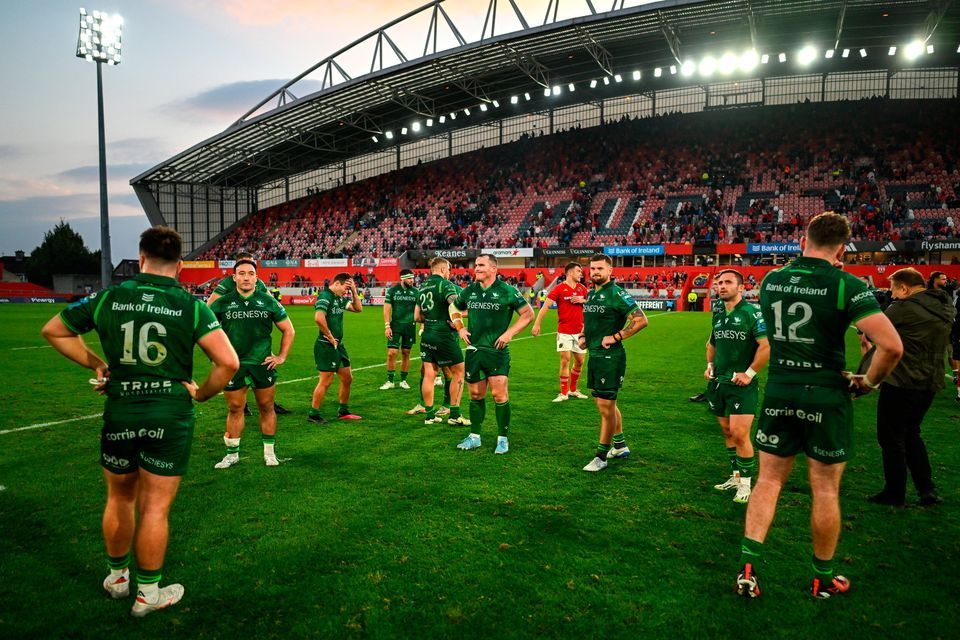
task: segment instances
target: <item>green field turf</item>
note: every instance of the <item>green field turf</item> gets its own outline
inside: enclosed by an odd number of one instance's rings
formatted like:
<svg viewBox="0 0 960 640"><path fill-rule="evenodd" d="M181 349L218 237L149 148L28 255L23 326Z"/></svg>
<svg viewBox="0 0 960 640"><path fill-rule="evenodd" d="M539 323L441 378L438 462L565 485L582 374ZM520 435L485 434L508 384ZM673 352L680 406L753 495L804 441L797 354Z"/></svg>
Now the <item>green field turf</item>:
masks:
<svg viewBox="0 0 960 640"><path fill-rule="evenodd" d="M416 391L377 391L384 378L381 308L346 317L346 341L357 370L351 407L364 421L316 426L305 422L314 377L312 347L316 334L311 308L290 309L298 334L292 356L282 368L278 400L295 413L278 419L278 469L263 466L256 424L248 417L240 464L225 471L212 468L222 458L225 405L221 396L199 407L191 465L171 514L171 537L164 582L183 582L187 594L177 607L137 621L129 618L130 601L112 602L99 585L106 572L100 529L103 488L98 460L99 422L95 417L0 435L0 637L103 637L127 633L164 638L245 637L637 638L762 637L957 637L960 620L960 448L958 413L951 390L938 396L923 428L944 505L897 510L864 501L881 483L880 457L874 434L875 396L857 400L857 457L849 466L842 491L843 529L837 570L853 579L850 594L832 601L810 601L805 592L810 580L809 500L802 458L782 496L760 571L765 595L753 602L732 594L745 508L711 487L729 475L724 446L716 420L686 398L701 390L707 314L652 314L649 327L628 343L628 374L621 400L626 438L634 456L594 475L580 470L593 456L599 421L591 399L551 404L558 390L553 336L530 339L528 331L513 344L511 452L495 457L493 408L488 408L483 450L465 453L454 449L467 430L403 415L418 400ZM16 305L0 307L1 431L100 413L103 403L86 382L90 375L43 346L38 329L57 307ZM331 419L336 409L332 387L323 413ZM208 366L197 357L198 379ZM858 354L851 330L850 354Z"/></svg>

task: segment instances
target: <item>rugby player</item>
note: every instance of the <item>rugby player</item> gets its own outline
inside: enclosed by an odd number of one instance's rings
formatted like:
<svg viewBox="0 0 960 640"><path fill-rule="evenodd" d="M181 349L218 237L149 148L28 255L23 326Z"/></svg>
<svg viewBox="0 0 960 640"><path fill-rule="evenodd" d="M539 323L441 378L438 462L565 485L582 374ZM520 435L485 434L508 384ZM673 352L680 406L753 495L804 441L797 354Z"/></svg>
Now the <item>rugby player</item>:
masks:
<svg viewBox="0 0 960 640"><path fill-rule="evenodd" d="M475 259L474 270L475 280L459 293L455 303L456 309L469 313L469 329L465 327L459 314L452 313L451 317L461 339L467 344L466 359L466 375L470 396L470 416L471 432L457 447L462 450L478 449L481 445L481 430L486 411L486 395L488 387L494 399L498 436L495 454L506 454L509 449L509 434L511 411L508 392L508 380L510 365L509 342L532 321L534 313L517 289L497 277L498 261L492 254L481 254ZM514 313L519 314L517 320L511 325Z"/></svg>
<svg viewBox="0 0 960 640"><path fill-rule="evenodd" d="M771 347L768 378L755 440L759 453L759 475L747 507L745 529L741 544L740 570L734 586L738 594L752 598L761 595L757 574L764 541L775 514L777 501L798 453L805 453L812 496L811 516L813 580L810 592L814 598L829 598L848 591L851 581L833 572L834 556L840 532L839 488L845 465L853 453L853 416L850 390L860 394L875 390L896 365L903 352L899 336L864 281L841 270L845 244L850 236L849 222L843 216L830 212L812 217L801 240L802 255L780 269L772 271L762 280L759 300ZM877 349L865 376L845 376L845 337L851 323L873 340Z"/></svg>
<svg viewBox="0 0 960 640"><path fill-rule="evenodd" d="M584 307L584 330L579 339L581 348L588 350L587 378L601 418L600 435L596 455L582 470L595 473L606 468L608 457L625 458L630 455L623 432L621 412L617 405L618 393L623 384L626 368L626 354L622 343L648 325L648 321L644 313L629 294L612 281L612 260L606 254L595 254L589 262L590 278L594 286L588 295Z"/></svg>
<svg viewBox="0 0 960 640"><path fill-rule="evenodd" d="M565 268L565 280L552 288L548 294L535 319L531 332L533 336L539 336L541 332L541 322L552 304L556 301L558 313L557 350L560 354L560 393L552 402L566 401L570 396L583 399L589 397L577 390L578 382L584 362L585 352L580 348L578 339L583 330L583 307L588 291L585 285L581 284L582 268L578 262L569 262ZM571 353L573 362L571 367Z"/></svg>
<svg viewBox="0 0 960 640"><path fill-rule="evenodd" d="M385 326L384 332L387 339L387 380L378 388L383 391L395 388L396 361L399 350L401 357L401 368L399 386L403 389L410 389L407 379L409 372L411 348L416 340L416 325L414 321L414 312L417 301L418 291L414 284L414 275L411 270L405 269L400 271L400 283L389 288L386 292L383 311Z"/></svg>
<svg viewBox="0 0 960 640"><path fill-rule="evenodd" d="M220 281L206 301L207 306L212 306L215 301L220 297L236 290L236 283L233 275L227 275ZM254 260L253 254L246 252L235 253L235 261L246 260ZM265 283L258 278L255 284L256 291L260 293L270 293ZM291 412L278 403L274 401L274 413L277 415L285 415ZM252 412L245 402L243 412L247 416L252 416Z"/></svg>
<svg viewBox="0 0 960 640"><path fill-rule="evenodd" d="M711 335L706 344L707 367L704 376L708 381L709 408L717 418L723 431L731 469L730 479L714 487L719 490L736 489L734 502L746 503L750 497L751 481L756 467L750 433L758 402L758 383L755 376L767 364L770 349L762 314L757 306L743 299L744 280L742 274L732 269L722 269L716 276L718 295L724 306L720 314L714 314Z"/></svg>
<svg viewBox="0 0 960 640"><path fill-rule="evenodd" d="M442 422L442 415L434 405L434 383L443 368L450 368L450 406L448 424L457 425L469 425L470 421L462 415L460 405L464 375L463 356L457 336L451 322L453 318L459 319L462 315L453 306L461 289L449 280L450 262L443 258L437 257L430 260L431 274L419 289L418 302L415 308L415 321L425 324L420 344L424 375L421 386L424 410L424 423L429 424Z"/></svg>
<svg viewBox="0 0 960 640"><path fill-rule="evenodd" d="M314 357L319 376L318 383L313 392L308 421L317 424L324 424L328 422L320 413L320 407L335 374L339 380L338 401L339 399L338 418L345 420L361 420L360 416L352 413L348 408L352 381L351 361L343 342L343 319L345 310L355 313L362 313L362 301L354 281L347 272L337 274L328 285L318 294L315 306L315 321L319 329L319 334L314 347Z"/></svg>
<svg viewBox="0 0 960 640"><path fill-rule="evenodd" d="M279 462L275 454L277 420L273 408L277 375L276 368L286 361L293 343L295 330L283 307L270 293L256 289L257 277L256 263L251 259L239 259L234 266L235 289L218 298L211 306L240 359L240 368L224 389L228 410L224 440L227 451L226 456L214 466L218 469L225 469L239 462L240 441L244 427L244 409L247 403L247 387L251 385L258 406L264 461L267 466L278 466ZM278 356L272 354L272 331L275 324L282 335Z"/></svg>
<svg viewBox="0 0 960 640"><path fill-rule="evenodd" d="M59 353L96 374L97 391L107 396L101 433L100 458L108 491L102 522L110 573L102 583L109 596L118 599L129 596L131 551L134 547L137 561L137 596L131 612L136 618L177 603L185 592L181 583L159 587L169 535L168 514L188 464L195 419L192 401L205 402L219 393L239 368L237 355L210 309L180 287L176 279L182 267L180 235L173 229L156 226L142 233L139 245L140 273L134 278L81 299L47 322L41 333ZM201 386L192 381L194 344L198 344L214 365ZM94 330L98 333L106 362L86 347L80 335Z"/></svg>

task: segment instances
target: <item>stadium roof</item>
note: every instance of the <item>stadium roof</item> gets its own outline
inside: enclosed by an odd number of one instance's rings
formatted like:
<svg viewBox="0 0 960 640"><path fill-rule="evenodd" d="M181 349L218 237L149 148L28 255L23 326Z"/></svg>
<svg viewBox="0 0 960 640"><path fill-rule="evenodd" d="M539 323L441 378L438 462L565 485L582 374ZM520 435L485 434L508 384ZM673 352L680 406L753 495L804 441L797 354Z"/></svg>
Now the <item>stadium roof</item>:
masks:
<svg viewBox="0 0 960 640"><path fill-rule="evenodd" d="M631 92L697 83L697 78L666 73L655 79L652 70L729 51L739 53L752 46L758 53L794 53L811 42L823 50L839 49L830 71L888 67L887 48L919 39L939 44L937 55L956 65L959 21L951 2L852 0L669 0L597 13L591 0L583 0L592 13L578 18L551 22L550 8L544 24L533 25L512 0L500 3L491 0L481 39L468 43L443 7L443 0L436 0L372 32L316 65L280 88L223 131L137 176L131 183L161 181L248 188L413 139L415 134L399 135L415 121L434 120L430 134L497 118L539 110L559 104L554 96L543 96L543 88L558 86L564 94L568 85L622 73ZM413 58L399 48L389 34L392 28L423 13L431 16L422 57ZM370 71L354 78L338 61L363 46L374 50ZM298 82L321 74L322 90L295 98ZM506 14L524 27L518 32L493 34L497 18L504 21ZM454 36L459 46L445 51L432 51L444 29ZM856 54L840 61L839 48L871 51L865 59ZM448 114L474 107L473 117L451 120ZM497 99L500 109L480 113L474 108ZM511 95L533 94L532 99L508 104ZM786 74L781 64L757 68ZM633 70L642 70L643 78L638 84L632 78ZM577 102L569 94L562 101ZM386 141L387 130L395 136Z"/></svg>

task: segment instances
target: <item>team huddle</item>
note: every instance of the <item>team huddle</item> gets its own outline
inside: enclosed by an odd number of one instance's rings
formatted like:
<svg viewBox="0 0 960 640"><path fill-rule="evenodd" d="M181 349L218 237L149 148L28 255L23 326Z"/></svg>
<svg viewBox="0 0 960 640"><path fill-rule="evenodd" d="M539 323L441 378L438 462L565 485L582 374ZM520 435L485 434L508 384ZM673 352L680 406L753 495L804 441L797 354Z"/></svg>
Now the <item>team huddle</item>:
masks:
<svg viewBox="0 0 960 640"><path fill-rule="evenodd" d="M76 302L47 323L42 333L61 354L96 373L95 388L106 396L100 456L108 489L103 527L110 571L102 586L117 599L129 595L131 554L136 551L138 593L131 613L137 617L179 602L185 590L178 583L159 588L167 542L167 515L187 466L194 425L193 401L205 402L223 390L228 410L224 440L226 455L213 466L223 470L239 463L248 388L258 407L264 465L277 467L275 391L279 368L290 355L296 332L285 310L259 280L252 256L242 254L207 305L182 290L175 279L182 267L179 235L159 226L141 235L139 276ZM896 365L902 349L896 332L863 282L837 268L850 232L846 218L828 212L811 220L802 243L803 256L763 279L758 306L743 300L744 277L735 269L721 269L714 278L715 303L706 348L707 397L725 438L730 476L715 488L736 490L734 501L748 504L735 591L750 598L760 596L757 569L778 498L798 453L806 454L812 495L813 596L826 599L849 590L849 580L832 572L840 524L838 492L845 463L852 457L852 395L874 390ZM498 277L497 258L484 253L475 259L474 281L463 289L450 282L450 263L441 257L430 260L430 277L418 288L409 269L386 293L383 311L387 377L380 389L407 388L412 350L420 333L420 401L408 414L421 415L425 424L446 423L470 429L456 447L463 451L480 450L489 390L497 430L496 455L510 452L511 409L509 387L512 340L532 322L532 336L539 336L544 315L556 303L558 314L559 392L553 403L588 398L579 390L583 368L601 420L596 453L582 470L596 473L629 454L618 397L627 373L625 342L647 326L647 318L635 300L614 281L612 260L602 253L590 257L587 288L580 263L570 262L536 315L518 290ZM349 407L353 375L344 337L344 314L363 312L362 299L349 273L335 276L316 297L314 359L318 374L307 421L323 425L322 404L335 377L338 381L338 420L361 420ZM870 337L877 350L867 370L858 376L844 372L845 332L851 324ZM193 345L197 344L214 364L203 384L193 383ZM83 344L81 333L97 331L106 357L101 358ZM761 405L757 375L769 362L769 376ZM273 329L281 331L279 354L272 353ZM460 410L464 381L469 394L469 411ZM438 384L444 387L443 401L436 397ZM759 412L755 437L750 432Z"/></svg>

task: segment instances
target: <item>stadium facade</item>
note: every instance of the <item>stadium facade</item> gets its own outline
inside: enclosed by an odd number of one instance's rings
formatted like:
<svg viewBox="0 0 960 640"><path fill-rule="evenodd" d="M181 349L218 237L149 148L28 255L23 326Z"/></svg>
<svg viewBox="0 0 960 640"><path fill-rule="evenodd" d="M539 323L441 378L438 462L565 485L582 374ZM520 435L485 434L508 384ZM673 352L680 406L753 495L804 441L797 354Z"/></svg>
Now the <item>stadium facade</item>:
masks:
<svg viewBox="0 0 960 640"><path fill-rule="evenodd" d="M559 0L550 0L542 22L536 23L513 2L490 1L479 39L469 41L445 8L457 0L435 0L373 31L303 72L260 102L222 132L181 152L130 181L151 223L171 225L183 235L187 252L194 256L258 210L394 170L574 127L588 128L621 118L879 97L894 99L957 99L960 76L960 12L950 1L796 0L668 0L626 7L624 0L616 0L609 11L598 11L591 0L583 0L585 15L558 21ZM413 55L398 46L391 32L426 23L422 50ZM362 58L372 61L357 73L347 62ZM300 86L314 88L318 80L321 90L298 96Z"/></svg>

